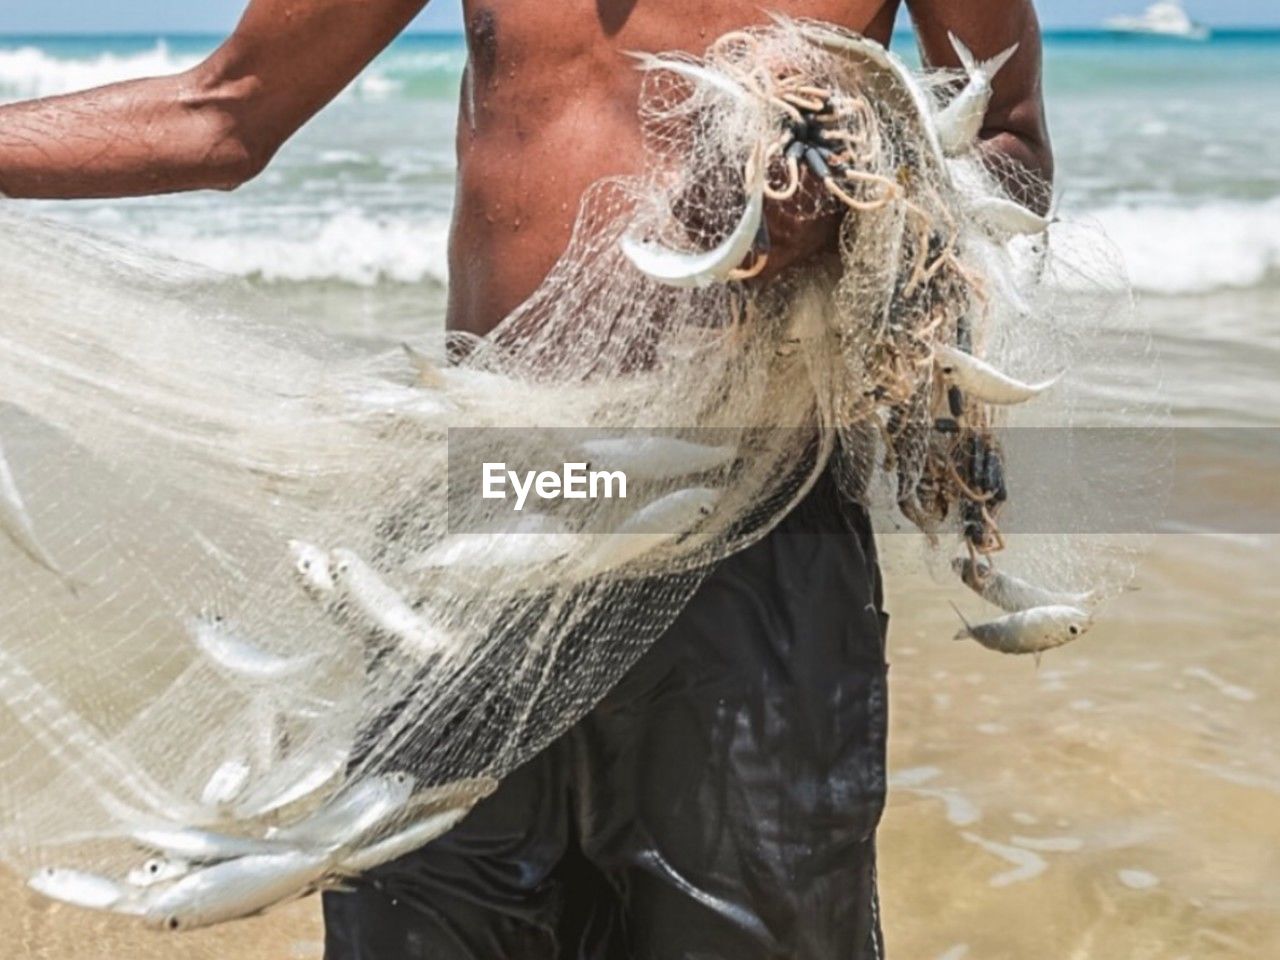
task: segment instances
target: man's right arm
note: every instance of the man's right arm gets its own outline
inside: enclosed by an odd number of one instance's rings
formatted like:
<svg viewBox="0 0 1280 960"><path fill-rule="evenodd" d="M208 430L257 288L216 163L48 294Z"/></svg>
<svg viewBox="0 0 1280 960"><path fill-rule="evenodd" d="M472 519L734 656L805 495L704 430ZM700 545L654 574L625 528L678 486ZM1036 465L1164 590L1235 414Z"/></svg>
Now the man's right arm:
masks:
<svg viewBox="0 0 1280 960"><path fill-rule="evenodd" d="M256 176L288 138L354 79L367 63L407 26L428 0L252 0L233 35L200 65L182 74L126 82L75 94L0 107L0 195L34 198L88 198L144 195L198 189L231 189Z"/></svg>

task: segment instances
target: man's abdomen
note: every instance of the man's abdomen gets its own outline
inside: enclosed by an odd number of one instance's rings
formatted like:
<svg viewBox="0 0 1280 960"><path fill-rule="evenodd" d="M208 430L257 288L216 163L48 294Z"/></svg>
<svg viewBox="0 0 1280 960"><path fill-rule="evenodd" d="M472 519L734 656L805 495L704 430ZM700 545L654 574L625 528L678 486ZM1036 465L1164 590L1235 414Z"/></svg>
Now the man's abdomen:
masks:
<svg viewBox="0 0 1280 960"><path fill-rule="evenodd" d="M511 0L500 3L468 3L467 10L470 59L463 85L458 126L458 190L450 255L449 327L485 335L539 286L567 246L584 192L602 178L638 173L645 163L638 107L641 77L627 51L683 50L698 55L721 34L767 18L758 8L732 0L693 4L680 0L638 3L633 0L563 0L555 3ZM792 15L831 19L887 41L898 0L803 2L780 0L775 9Z"/></svg>

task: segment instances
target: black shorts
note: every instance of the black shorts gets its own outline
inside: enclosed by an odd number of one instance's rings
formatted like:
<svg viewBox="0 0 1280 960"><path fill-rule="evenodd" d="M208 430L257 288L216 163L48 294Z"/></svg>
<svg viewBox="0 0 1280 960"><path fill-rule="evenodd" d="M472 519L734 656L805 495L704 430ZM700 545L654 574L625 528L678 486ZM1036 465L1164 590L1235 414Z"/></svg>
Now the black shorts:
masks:
<svg viewBox="0 0 1280 960"><path fill-rule="evenodd" d="M324 896L327 960L876 960L883 955L876 886L875 831L884 804L887 695L881 582L866 514L839 503L833 483L826 480L767 538L716 567L670 629L595 710L544 752L516 771L451 834L373 873L352 892Z"/></svg>

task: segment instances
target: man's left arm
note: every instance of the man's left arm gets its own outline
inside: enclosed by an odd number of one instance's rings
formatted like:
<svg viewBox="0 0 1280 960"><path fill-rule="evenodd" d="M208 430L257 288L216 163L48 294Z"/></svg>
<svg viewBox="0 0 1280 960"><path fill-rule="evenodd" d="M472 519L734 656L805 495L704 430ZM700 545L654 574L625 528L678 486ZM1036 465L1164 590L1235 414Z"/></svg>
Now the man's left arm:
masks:
<svg viewBox="0 0 1280 960"><path fill-rule="evenodd" d="M1028 189L1026 182L1008 169L1010 160L1048 187L1052 182L1054 170L1052 151L1045 117L1042 87L1042 44L1039 24L1032 0L906 0L927 62L937 67L957 67L961 65L948 34L954 34L968 46L979 60L986 60L1017 43L1019 49L994 79L992 100L979 136L981 149L995 160L995 168L1005 174L1009 190L1022 202L1045 212L1051 201L1049 189Z"/></svg>

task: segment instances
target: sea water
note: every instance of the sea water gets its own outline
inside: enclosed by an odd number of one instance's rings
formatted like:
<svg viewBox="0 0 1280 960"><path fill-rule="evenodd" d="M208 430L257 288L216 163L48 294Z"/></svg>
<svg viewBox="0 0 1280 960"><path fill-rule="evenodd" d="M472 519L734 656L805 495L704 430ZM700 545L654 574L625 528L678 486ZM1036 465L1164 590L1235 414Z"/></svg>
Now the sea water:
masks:
<svg viewBox="0 0 1280 960"><path fill-rule="evenodd" d="M1173 517L1142 569L1138 589L1112 606L1089 637L1037 665L950 642L954 617L945 601L964 597L922 575L900 574L890 579L894 708L891 802L882 831L882 898L892 953L909 958L1159 960L1280 957L1280 654L1274 582L1280 561L1275 474L1280 467L1280 192L1280 33L1221 33L1203 44L1060 32L1046 38L1046 89L1062 212L1096 219L1120 246L1162 359L1165 390L1179 443L1176 469L1183 496L1221 505L1231 528ZM23 204L38 213L176 254L263 288L290 322L318 323L350 336L354 348L383 346L443 323L447 236L453 200L455 100L466 51L459 36L411 36L398 41L283 150L268 172L239 191L111 202ZM98 83L187 68L213 48L215 37L0 38L0 101L55 94ZM12 880L0 883L0 937L18 957L93 957L178 955L167 942L106 930L96 918L31 906ZM279 917L181 942L184 955L265 958L320 956L314 900Z"/></svg>

